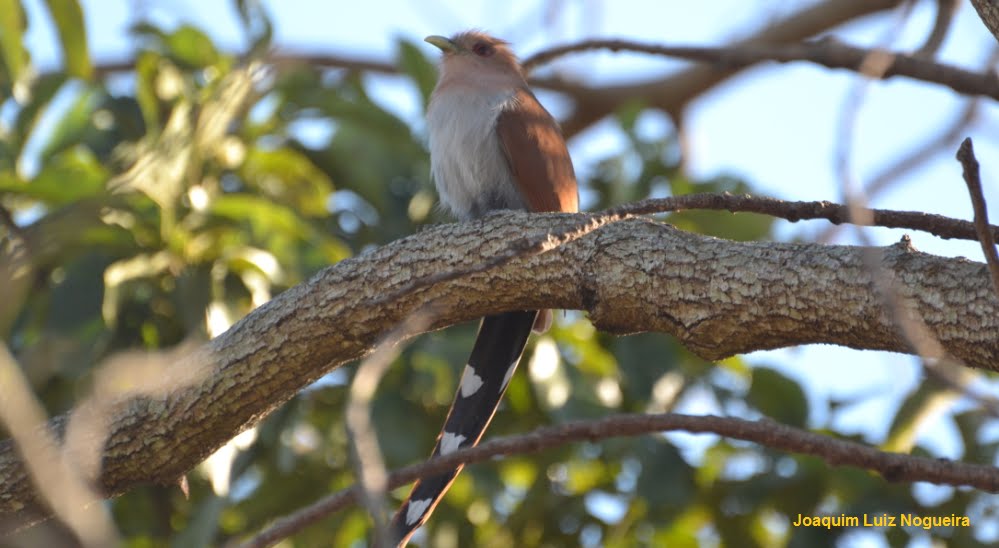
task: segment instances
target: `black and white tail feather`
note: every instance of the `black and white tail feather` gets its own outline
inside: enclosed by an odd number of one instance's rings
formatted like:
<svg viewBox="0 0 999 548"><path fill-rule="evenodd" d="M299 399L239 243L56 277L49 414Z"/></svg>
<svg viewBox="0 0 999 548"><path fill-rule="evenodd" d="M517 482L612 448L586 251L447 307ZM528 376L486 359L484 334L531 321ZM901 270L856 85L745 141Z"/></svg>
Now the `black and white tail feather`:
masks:
<svg viewBox="0 0 999 548"><path fill-rule="evenodd" d="M472 352L461 378L460 385L434 449L431 458L448 454L458 449L476 445L485 431L497 408L521 357L538 315L538 311L516 311L483 318ZM461 469L459 466L440 474L419 480L414 486L408 498L395 515L391 524L392 546L404 546L415 531L426 521Z"/></svg>

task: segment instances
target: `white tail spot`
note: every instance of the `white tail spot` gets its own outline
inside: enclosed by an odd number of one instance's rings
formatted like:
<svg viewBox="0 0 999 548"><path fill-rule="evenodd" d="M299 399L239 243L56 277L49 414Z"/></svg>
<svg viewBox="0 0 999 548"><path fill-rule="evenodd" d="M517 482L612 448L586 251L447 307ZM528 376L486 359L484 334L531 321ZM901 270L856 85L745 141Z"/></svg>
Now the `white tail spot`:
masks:
<svg viewBox="0 0 999 548"><path fill-rule="evenodd" d="M451 453L458 449L460 445L466 438L466 436L445 432L442 437L440 445L440 455L446 455Z"/></svg>
<svg viewBox="0 0 999 548"><path fill-rule="evenodd" d="M478 376L470 365L466 365L465 369L462 376L460 390L462 397L468 397L476 393L484 383L481 377Z"/></svg>
<svg viewBox="0 0 999 548"><path fill-rule="evenodd" d="M433 499L423 499L425 500L414 501L410 501L407 511L406 518L406 524L411 525L418 521L423 515L431 503Z"/></svg>
<svg viewBox="0 0 999 548"><path fill-rule="evenodd" d="M511 378L517 367L519 361L519 357L518 359L513 361L508 368L507 372L505 374L503 381L501 390L505 390Z"/></svg>

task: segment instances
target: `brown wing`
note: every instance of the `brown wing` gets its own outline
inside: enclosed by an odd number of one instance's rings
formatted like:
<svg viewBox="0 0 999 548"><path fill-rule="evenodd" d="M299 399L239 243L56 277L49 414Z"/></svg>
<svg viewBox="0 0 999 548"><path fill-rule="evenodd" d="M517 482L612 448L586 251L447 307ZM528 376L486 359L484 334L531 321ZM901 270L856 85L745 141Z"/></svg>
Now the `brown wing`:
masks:
<svg viewBox="0 0 999 548"><path fill-rule="evenodd" d="M520 88L508 108L504 109L498 117L496 127L500 142L519 190L531 212L578 212L578 190L571 159L557 123L527 88Z"/></svg>

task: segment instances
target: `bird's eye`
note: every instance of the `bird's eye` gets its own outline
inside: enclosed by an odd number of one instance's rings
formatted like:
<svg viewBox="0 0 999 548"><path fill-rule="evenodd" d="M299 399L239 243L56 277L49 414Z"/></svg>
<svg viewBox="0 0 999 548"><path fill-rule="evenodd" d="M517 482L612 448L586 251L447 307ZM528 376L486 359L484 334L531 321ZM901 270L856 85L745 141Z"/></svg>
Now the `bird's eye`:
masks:
<svg viewBox="0 0 999 548"><path fill-rule="evenodd" d="M492 46L484 42L478 42L473 46L472 50L475 54L481 57L487 57L493 55L494 50Z"/></svg>

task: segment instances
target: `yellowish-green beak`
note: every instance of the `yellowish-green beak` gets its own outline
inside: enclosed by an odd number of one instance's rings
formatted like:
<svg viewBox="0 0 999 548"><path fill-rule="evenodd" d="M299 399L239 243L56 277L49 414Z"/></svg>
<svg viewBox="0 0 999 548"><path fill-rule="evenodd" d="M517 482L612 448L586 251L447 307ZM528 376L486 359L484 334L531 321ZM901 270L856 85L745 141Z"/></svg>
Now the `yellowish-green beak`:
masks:
<svg viewBox="0 0 999 548"><path fill-rule="evenodd" d="M458 46L451 40L443 36L436 35L426 36L424 40L429 43L437 47L446 53L458 51Z"/></svg>

